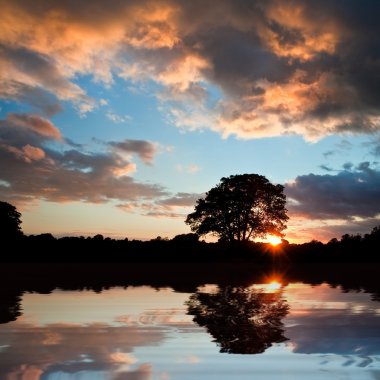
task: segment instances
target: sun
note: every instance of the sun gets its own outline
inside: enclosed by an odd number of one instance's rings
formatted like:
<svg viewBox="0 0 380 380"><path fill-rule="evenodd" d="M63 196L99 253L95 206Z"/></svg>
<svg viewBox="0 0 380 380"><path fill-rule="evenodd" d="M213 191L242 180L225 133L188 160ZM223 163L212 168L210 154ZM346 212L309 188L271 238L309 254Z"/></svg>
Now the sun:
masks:
<svg viewBox="0 0 380 380"><path fill-rule="evenodd" d="M276 236L270 236L267 238L267 242L271 244L272 246L276 246L280 244L281 244L282 241L281 238L280 238Z"/></svg>
<svg viewBox="0 0 380 380"><path fill-rule="evenodd" d="M268 291L274 291L272 292L279 290L282 286L283 285L279 282L275 280L271 281L268 285L267 283L266 288Z"/></svg>

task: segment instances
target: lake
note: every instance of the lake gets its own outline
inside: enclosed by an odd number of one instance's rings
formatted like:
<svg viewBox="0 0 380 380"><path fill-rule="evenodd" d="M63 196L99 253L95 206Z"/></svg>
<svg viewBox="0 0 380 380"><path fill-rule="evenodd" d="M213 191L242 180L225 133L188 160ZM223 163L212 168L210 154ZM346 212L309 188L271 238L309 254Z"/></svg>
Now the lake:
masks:
<svg viewBox="0 0 380 380"><path fill-rule="evenodd" d="M3 309L0 327L0 379L15 380L113 379L117 380L272 379L380 379L380 296L371 288L321 281L299 281L295 278L286 278L283 273L269 271L247 283L206 283L189 286L125 285L99 287L77 285L70 287L57 284L51 289L41 290L42 279L39 275L34 290L30 283L16 290L13 282L1 296L3 305L8 302L8 310Z"/></svg>

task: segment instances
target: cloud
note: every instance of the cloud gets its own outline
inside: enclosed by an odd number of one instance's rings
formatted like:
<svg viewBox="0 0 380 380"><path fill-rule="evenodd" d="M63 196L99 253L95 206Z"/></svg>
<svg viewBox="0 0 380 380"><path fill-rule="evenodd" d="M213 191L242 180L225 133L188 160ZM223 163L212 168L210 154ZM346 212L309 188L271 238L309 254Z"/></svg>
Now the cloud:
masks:
<svg viewBox="0 0 380 380"><path fill-rule="evenodd" d="M326 159L331 156L335 154L337 152L334 150L330 150L325 152L324 151L323 155L325 159Z"/></svg>
<svg viewBox="0 0 380 380"><path fill-rule="evenodd" d="M4 147L12 147L21 148L27 145L38 146L42 145L50 140L60 139L61 137L59 130L47 120L38 116L32 115L27 116L22 114L18 116L14 114L10 114L6 119L0 120L0 144Z"/></svg>
<svg viewBox="0 0 380 380"><path fill-rule="evenodd" d="M106 114L106 117L110 120L115 123L122 123L130 121L132 119L131 116L127 115L121 116L117 114L112 111L108 111ZM102 105L104 105L103 103Z"/></svg>
<svg viewBox="0 0 380 380"><path fill-rule="evenodd" d="M32 92L36 93L40 87L55 95L58 99L72 101L82 113L93 109L95 105L95 101L86 95L84 90L74 83L69 80L66 76L57 66L53 58L26 47L15 47L11 45L5 45L0 43L0 82L4 84L3 97L12 97L20 99L31 97L27 92Z"/></svg>
<svg viewBox="0 0 380 380"><path fill-rule="evenodd" d="M331 172L335 170L331 168L326 165L320 165L319 167L323 170L329 172Z"/></svg>
<svg viewBox="0 0 380 380"><path fill-rule="evenodd" d="M62 137L60 132L58 128L53 125L50 121L38 115L30 114L22 114L10 113L7 118L10 123L15 125L19 127L30 129L34 132L44 137L52 139L60 140Z"/></svg>
<svg viewBox="0 0 380 380"><path fill-rule="evenodd" d="M179 172L185 172L190 174L194 174L198 172L200 169L201 168L197 165L195 164L183 165L179 164L177 165L176 166L176 170Z"/></svg>
<svg viewBox="0 0 380 380"><path fill-rule="evenodd" d="M162 196L146 202L138 202L140 201L117 204L117 207L123 211L132 213L137 212L145 216L156 218L179 218L184 219L186 216L194 206L197 200L203 196L203 194L179 192L169 197Z"/></svg>
<svg viewBox="0 0 380 380"><path fill-rule="evenodd" d="M156 153L157 149L156 145L150 142L142 140L131 140L126 139L126 140L119 142L110 142L109 145L117 149L122 152L127 153L136 153L144 163L148 164L152 164L154 157Z"/></svg>
<svg viewBox="0 0 380 380"><path fill-rule="evenodd" d="M354 1L320 1L306 4L300 0L285 2L278 0L253 0L243 3L230 0L220 0L217 8L213 1L187 2L166 0L154 1L149 0L122 2L115 0L106 3L96 0L92 4L54 1L48 3L39 2L37 7L18 0L12 1L1 0L2 18L0 29L0 47L1 97L29 102L50 115L59 110L56 100L72 102L80 112L88 112L98 105L74 79L89 74L96 82L111 87L117 75L130 83L155 81L160 87L158 95L164 103L163 111L168 113L173 123L182 128L210 128L224 136L233 135L242 138L256 138L289 134L300 134L311 140L335 133L373 133L380 129L379 92L380 80L377 74L379 70L380 46L376 38L380 31L379 23L380 7L376 2L358 3ZM36 102L30 93L42 92L46 99ZM213 92L209 89L218 89L218 101L210 101Z"/></svg>
<svg viewBox="0 0 380 380"><path fill-rule="evenodd" d="M380 209L378 200L380 195L380 173L376 163L363 162L356 166L352 163L348 162L343 165L343 170L333 170L327 167L329 173L324 175L309 174L300 176L285 185L285 192L287 196L287 206L290 218L288 223L287 238L294 242L303 242L315 239L326 242L335 237L339 237L346 233L355 235L368 233L376 226L380 224Z"/></svg>
<svg viewBox="0 0 380 380"><path fill-rule="evenodd" d="M197 203L195 202L205 194L193 193L189 193L179 192L172 197L164 199L159 202L162 205L170 207L192 207Z"/></svg>
<svg viewBox="0 0 380 380"><path fill-rule="evenodd" d="M373 156L378 157L380 156L380 138L378 135L377 137L363 144L366 147L371 147L370 152Z"/></svg>
<svg viewBox="0 0 380 380"><path fill-rule="evenodd" d="M168 194L160 185L138 183L129 175L135 171L136 165L113 150L106 152L90 152L80 151L76 148L68 149L58 129L50 122L45 119L35 115L21 114L10 114L6 120L0 120L0 181L9 185L0 187L0 193L3 198L16 201L26 201L36 199L42 199L59 202L70 201L80 201L100 203L112 200L129 201L143 200L160 198ZM137 153L145 162L150 163L154 156L154 145L145 141L135 140L126 140L120 145L132 153ZM57 151L49 145L49 141L57 141L61 143L61 148ZM113 142L111 146L117 146L118 142Z"/></svg>
<svg viewBox="0 0 380 380"><path fill-rule="evenodd" d="M185 218L186 214L177 212L174 207L160 204L160 201L153 200L150 202L140 202L138 201L118 204L117 207L121 210L125 212L134 213L138 213L145 216L156 218Z"/></svg>
<svg viewBox="0 0 380 380"><path fill-rule="evenodd" d="M186 214L179 213L168 211L164 210L166 211L149 211L143 214L145 216L151 217L154 218L161 218L165 219L169 218L178 219L184 219L186 215Z"/></svg>
<svg viewBox="0 0 380 380"><path fill-rule="evenodd" d="M345 4L342 10L338 2L325 2L307 6L299 1L286 3L275 1L253 1L245 5L225 1L220 4L219 13L230 16L217 18L210 13L216 11L211 7L202 9L203 15L194 22L200 11L195 4L187 5L182 15L183 29L190 29L187 39L193 43L199 56L205 57L210 64L201 70L202 78L221 89L222 97L215 107L210 110L213 114L212 128L226 136L233 134L243 138L263 137L284 134L302 134L309 139L315 139L328 134L344 132L364 133L379 130L379 114L369 93L373 86L368 79L361 82L354 77L369 78L368 73L376 71L372 56L374 51L378 51L370 37L378 27L373 24L359 30L373 11L379 12L375 4L359 14L354 3ZM190 110L187 115L188 120L197 119L201 113ZM358 45L364 64L358 67L357 61ZM357 30L352 28L352 17L356 20ZM185 118L180 113L180 120ZM193 128L190 121L188 127Z"/></svg>
<svg viewBox="0 0 380 380"><path fill-rule="evenodd" d="M146 211L144 215L156 218L180 218L184 219L186 216L195 205L197 200L203 196L203 194L193 193L188 193L180 192L168 198L163 198L154 202L154 204L145 204L144 207Z"/></svg>
<svg viewBox="0 0 380 380"><path fill-rule="evenodd" d="M122 59L118 55L128 46L135 49L156 49L173 46L176 41L175 31L167 22L173 10L173 6L147 1L140 4L134 1L123 3L112 1L107 7L100 1L91 4L91 18L87 6L70 3L53 2L49 5L40 3L38 7L32 8L20 1L13 2L1 1L3 20L0 30L0 81L6 83L9 88L16 82L24 86L35 88L42 88L56 95L59 99L73 102L82 114L91 110L97 105L73 79L77 76L90 74L96 82L110 86L113 82L113 71L117 70ZM22 98L22 87L18 87L18 94L9 91L4 95L10 98Z"/></svg>
<svg viewBox="0 0 380 380"><path fill-rule="evenodd" d="M3 189L3 196L10 197L16 195L28 198L36 198L59 202L70 201L82 201L98 203L104 202L114 199L125 200L151 198L165 194L164 190L158 185L147 185L135 182L131 177L125 175L134 170L134 165L116 155L98 154L86 154L73 150L61 154L54 152L50 152L49 156L36 162L32 168L19 159L12 153L0 150L2 173L2 179L10 183L10 187Z"/></svg>
<svg viewBox="0 0 380 380"><path fill-rule="evenodd" d="M0 88L0 98L5 99L11 99L28 104L34 107L35 109L40 110L47 116L52 116L62 111L63 109L55 95L42 88L38 87L34 87L25 83L21 83L15 80L6 80L1 82L3 84Z"/></svg>
<svg viewBox="0 0 380 380"><path fill-rule="evenodd" d="M26 162L31 163L32 161L36 161L41 160L46 157L45 156L45 152L40 148L31 146L32 145L26 144L22 149L22 154ZM17 149L15 153L17 154Z"/></svg>
<svg viewBox="0 0 380 380"><path fill-rule="evenodd" d="M344 170L339 172L335 175L317 175L313 174L298 176L293 182L286 185L285 191L290 201L288 208L292 215L299 216L311 219L342 219L349 220L356 217L363 218L372 218L377 217L380 213L380 173L376 168L372 168L368 162L362 162L353 170Z"/></svg>

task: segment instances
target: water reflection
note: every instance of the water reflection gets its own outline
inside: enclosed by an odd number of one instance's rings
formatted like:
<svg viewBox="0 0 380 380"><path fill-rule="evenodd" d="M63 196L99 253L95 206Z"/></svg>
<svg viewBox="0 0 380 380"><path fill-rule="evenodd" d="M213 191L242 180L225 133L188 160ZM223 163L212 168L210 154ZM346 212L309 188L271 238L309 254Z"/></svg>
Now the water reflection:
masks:
<svg viewBox="0 0 380 380"><path fill-rule="evenodd" d="M369 295L362 292L352 292L342 293L340 288L334 289L325 284L314 288L299 284L290 284L285 293L291 306L291 310L285 321L286 327L286 335L290 340L293 353L308 354L327 354L352 355L364 357L380 355L380 305L376 302L371 301ZM365 363L370 361L359 360Z"/></svg>
<svg viewBox="0 0 380 380"><path fill-rule="evenodd" d="M21 302L21 297L22 293L18 291L14 291L6 289L0 290L0 324L9 322L14 321L22 314L20 302Z"/></svg>
<svg viewBox="0 0 380 380"><path fill-rule="evenodd" d="M225 352L235 354L253 354L262 353L274 343L280 343L286 341L282 320L288 312L288 305L281 297L280 291L270 293L249 287L236 287L226 286L219 289L214 293L197 292L190 296L188 303L188 314L193 315L195 323L206 328L220 348L220 352Z"/></svg>
<svg viewBox="0 0 380 380"><path fill-rule="evenodd" d="M16 281L8 286L0 286L0 320L7 323L0 324L0 380L46 380L97 379L102 380L195 379L274 379L285 370L292 379L303 379L310 372L312 379L380 379L380 305L376 300L379 293L379 286L375 277L363 274L354 278L342 275L342 270L332 276L329 282L318 283L315 278L322 278L323 272L314 274L312 285L307 285L303 272L299 277L303 281L270 272L254 274L250 282L249 274L228 284L222 281L206 287L208 277L193 280L180 278L176 275L162 281L172 282L170 287L161 288L159 281L143 288L137 279L118 280L119 287L113 287L111 282L102 285L101 277L89 282L90 290L85 290L83 278L78 286L66 279L60 283L53 279L48 283L34 277L25 285ZM226 353L251 355L222 355Z"/></svg>

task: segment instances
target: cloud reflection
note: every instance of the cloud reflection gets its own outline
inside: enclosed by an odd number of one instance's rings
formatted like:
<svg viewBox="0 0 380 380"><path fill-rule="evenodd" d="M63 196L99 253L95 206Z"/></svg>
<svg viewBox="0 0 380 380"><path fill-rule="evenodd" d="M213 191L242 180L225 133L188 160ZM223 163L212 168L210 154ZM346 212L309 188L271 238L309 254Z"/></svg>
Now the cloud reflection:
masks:
<svg viewBox="0 0 380 380"><path fill-rule="evenodd" d="M157 327L151 328L147 327L129 326L113 327L106 324L98 323L89 324L84 326L64 323L47 325L42 327L24 322L15 323L1 326L0 335L1 345L5 347L1 354L1 370L3 375L8 373L6 379L38 379L43 376L59 372L74 374L83 371L104 371L114 373L114 379L149 379L151 371L148 365L140 365L135 368L135 364L138 360L133 353L136 347L157 345L165 339L165 331Z"/></svg>

